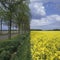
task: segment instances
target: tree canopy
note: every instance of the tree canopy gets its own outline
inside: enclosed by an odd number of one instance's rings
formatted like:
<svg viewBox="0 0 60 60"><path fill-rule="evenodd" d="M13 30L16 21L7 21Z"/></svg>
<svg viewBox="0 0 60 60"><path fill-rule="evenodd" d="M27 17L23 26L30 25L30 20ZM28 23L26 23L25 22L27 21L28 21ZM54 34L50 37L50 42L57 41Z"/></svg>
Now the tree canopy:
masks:
<svg viewBox="0 0 60 60"><path fill-rule="evenodd" d="M16 25L18 26L18 31L20 35L20 33L23 34L28 33L28 31L30 28L29 24L30 26L29 22L30 24L30 13L29 4L29 0L0 0L0 17L3 16L6 23L8 20L7 26L8 24L8 29L9 33L8 31L9 37L10 40L11 38L11 29L13 21L15 24Z"/></svg>

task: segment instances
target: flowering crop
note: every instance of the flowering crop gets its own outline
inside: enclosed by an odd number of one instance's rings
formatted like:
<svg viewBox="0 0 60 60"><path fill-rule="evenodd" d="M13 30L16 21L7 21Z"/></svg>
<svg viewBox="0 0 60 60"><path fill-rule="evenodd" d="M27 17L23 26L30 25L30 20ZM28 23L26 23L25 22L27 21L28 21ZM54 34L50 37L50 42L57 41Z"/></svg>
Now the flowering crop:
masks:
<svg viewBox="0 0 60 60"><path fill-rule="evenodd" d="M60 31L31 31L31 41L30 39L31 45L31 50L32 60L60 60Z"/></svg>

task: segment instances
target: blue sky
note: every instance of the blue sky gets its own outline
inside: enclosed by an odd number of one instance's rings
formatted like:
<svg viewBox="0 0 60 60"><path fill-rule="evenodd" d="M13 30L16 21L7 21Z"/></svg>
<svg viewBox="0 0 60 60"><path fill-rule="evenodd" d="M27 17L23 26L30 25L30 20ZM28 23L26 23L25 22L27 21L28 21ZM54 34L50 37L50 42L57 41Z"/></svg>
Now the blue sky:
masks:
<svg viewBox="0 0 60 60"><path fill-rule="evenodd" d="M30 5L29 5L31 12L32 18L31 19L30 28L33 29L45 29L43 30L48 29L60 29L60 0L30 0ZM3 28L4 29L8 29L8 27L4 25Z"/></svg>
<svg viewBox="0 0 60 60"><path fill-rule="evenodd" d="M30 26L31 26L32 29L60 29L60 0L29 0L31 1L29 7L30 5L31 13L32 17Z"/></svg>

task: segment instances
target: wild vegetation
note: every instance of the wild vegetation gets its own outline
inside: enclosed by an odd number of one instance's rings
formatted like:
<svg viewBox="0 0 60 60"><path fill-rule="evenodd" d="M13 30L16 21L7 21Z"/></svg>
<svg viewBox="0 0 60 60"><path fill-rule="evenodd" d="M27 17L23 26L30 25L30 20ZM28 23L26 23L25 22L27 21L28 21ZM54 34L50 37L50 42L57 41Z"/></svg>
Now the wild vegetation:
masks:
<svg viewBox="0 0 60 60"><path fill-rule="evenodd" d="M28 37L30 36L26 34L26 35L19 36L19 35L16 37L12 38L12 40L10 40L0 41L0 60L29 60L30 59L31 60L31 56L30 53L31 55L30 50L30 43L28 39L31 39Z"/></svg>

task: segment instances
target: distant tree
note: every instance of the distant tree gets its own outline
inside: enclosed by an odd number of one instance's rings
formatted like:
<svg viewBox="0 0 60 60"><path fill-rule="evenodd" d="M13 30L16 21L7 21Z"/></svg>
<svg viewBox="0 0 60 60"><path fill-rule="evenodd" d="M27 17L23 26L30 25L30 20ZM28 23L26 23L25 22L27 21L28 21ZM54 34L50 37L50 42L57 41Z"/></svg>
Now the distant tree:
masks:
<svg viewBox="0 0 60 60"><path fill-rule="evenodd" d="M55 31L60 31L60 29L52 29Z"/></svg>

